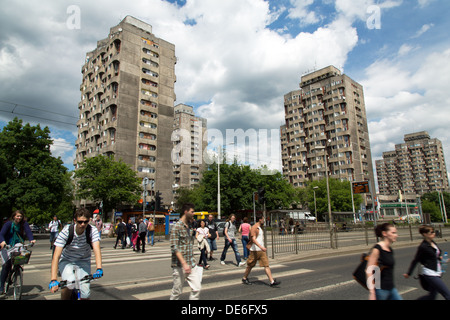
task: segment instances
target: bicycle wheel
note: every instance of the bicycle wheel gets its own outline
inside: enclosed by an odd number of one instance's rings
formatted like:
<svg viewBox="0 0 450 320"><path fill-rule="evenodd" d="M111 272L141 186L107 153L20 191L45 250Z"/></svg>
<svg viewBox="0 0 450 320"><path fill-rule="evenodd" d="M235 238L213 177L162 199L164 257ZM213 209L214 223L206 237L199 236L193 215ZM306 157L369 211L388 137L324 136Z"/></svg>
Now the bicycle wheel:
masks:
<svg viewBox="0 0 450 320"><path fill-rule="evenodd" d="M19 267L15 268L15 269L12 281L13 281L14 296L14 300L20 300L22 295L23 280L23 276L22 269Z"/></svg>

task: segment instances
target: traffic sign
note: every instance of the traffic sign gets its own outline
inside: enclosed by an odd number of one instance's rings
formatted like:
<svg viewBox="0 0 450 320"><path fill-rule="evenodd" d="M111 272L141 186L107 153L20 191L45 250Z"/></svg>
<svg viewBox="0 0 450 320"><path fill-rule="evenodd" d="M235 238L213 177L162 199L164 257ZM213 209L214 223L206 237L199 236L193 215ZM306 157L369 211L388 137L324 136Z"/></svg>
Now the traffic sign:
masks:
<svg viewBox="0 0 450 320"><path fill-rule="evenodd" d="M370 193L369 185L369 181L362 181L360 182L352 182L353 193L355 194Z"/></svg>

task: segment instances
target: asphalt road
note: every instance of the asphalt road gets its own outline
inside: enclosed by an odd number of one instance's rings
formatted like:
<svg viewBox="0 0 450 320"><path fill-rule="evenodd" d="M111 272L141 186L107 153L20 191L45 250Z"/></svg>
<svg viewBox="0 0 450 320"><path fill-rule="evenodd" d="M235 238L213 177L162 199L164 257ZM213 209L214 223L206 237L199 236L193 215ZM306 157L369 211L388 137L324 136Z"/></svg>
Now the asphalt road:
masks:
<svg viewBox="0 0 450 320"><path fill-rule="evenodd" d="M268 280L262 268L256 265L249 278L253 285L242 285L241 280L245 267L237 267L234 255L230 249L227 255L225 266L221 265L218 260L211 262L211 268L203 272L202 290L201 299L215 301L272 300L335 300L344 301L367 300L367 291L354 281L351 274L358 264L361 253L367 251L370 245L336 250L308 251L298 255L292 254L279 255L270 261L272 272L275 278L282 283L277 287L269 287ZM137 253L129 249L113 249L114 239L103 239L102 244L102 251L105 276L91 285L91 299L96 301L101 300L153 300L160 301L169 299L172 282L169 245L167 240L156 242L154 247L147 246L147 253ZM23 300L59 300L59 294L51 294L48 289L51 255L48 240L40 240L34 248L30 263L25 268ZM404 279L402 275L407 269L420 242L407 243L394 245L396 263L395 272L395 283L404 300L414 300L425 293L420 287L418 280L412 278ZM444 251L450 251L450 243L442 239L437 242ZM190 288L186 285L181 299L188 300ZM450 288L450 277L446 275L442 278ZM223 246L219 245L219 254L214 254L218 258Z"/></svg>

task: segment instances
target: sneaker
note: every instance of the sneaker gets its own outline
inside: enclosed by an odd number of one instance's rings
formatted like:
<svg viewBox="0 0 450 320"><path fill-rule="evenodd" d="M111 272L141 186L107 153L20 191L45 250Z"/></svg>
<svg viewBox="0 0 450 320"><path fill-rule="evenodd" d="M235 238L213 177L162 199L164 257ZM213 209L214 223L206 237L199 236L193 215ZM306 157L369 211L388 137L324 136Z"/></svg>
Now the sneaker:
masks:
<svg viewBox="0 0 450 320"><path fill-rule="evenodd" d="M242 283L246 285L252 285L252 283L247 279L242 279Z"/></svg>
<svg viewBox="0 0 450 320"><path fill-rule="evenodd" d="M272 287L279 285L281 282L276 280L275 278L274 281L269 285Z"/></svg>
<svg viewBox="0 0 450 320"><path fill-rule="evenodd" d="M240 267L246 265L246 262L242 261L237 265Z"/></svg>
<svg viewBox="0 0 450 320"><path fill-rule="evenodd" d="M221 265L225 265L225 262L221 260L220 263Z"/></svg>

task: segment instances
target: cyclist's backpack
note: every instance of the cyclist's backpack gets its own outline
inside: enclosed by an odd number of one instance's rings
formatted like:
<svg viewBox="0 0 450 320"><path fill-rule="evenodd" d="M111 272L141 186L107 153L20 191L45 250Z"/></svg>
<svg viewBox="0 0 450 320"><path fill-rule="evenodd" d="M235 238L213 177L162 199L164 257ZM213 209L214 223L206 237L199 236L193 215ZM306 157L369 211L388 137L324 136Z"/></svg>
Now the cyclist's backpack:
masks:
<svg viewBox="0 0 450 320"><path fill-rule="evenodd" d="M69 227L69 235L66 243L64 247L64 248L68 246L72 242L74 235L75 224L71 224ZM89 224L88 224L85 231L86 233L86 241L90 246L92 250L93 246L92 248L91 230L92 226Z"/></svg>

